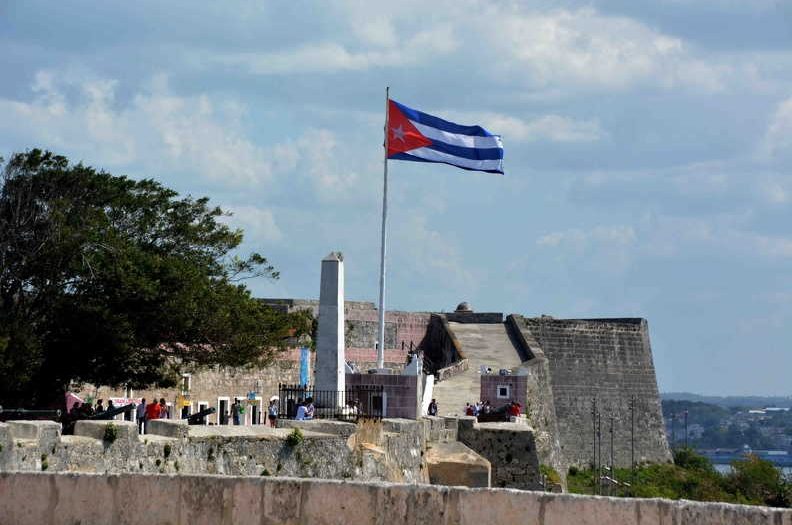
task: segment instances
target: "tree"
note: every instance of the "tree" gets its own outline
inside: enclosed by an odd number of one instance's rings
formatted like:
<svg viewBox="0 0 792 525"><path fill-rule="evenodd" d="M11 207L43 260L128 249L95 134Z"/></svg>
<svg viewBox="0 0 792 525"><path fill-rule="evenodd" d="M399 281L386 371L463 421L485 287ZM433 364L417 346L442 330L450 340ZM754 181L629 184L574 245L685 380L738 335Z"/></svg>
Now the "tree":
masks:
<svg viewBox="0 0 792 525"><path fill-rule="evenodd" d="M789 507L792 502L792 488L784 479L779 469L771 462L749 453L744 459L732 461L732 472L726 477L726 484L731 492L741 495L750 503L782 507Z"/></svg>
<svg viewBox="0 0 792 525"><path fill-rule="evenodd" d="M180 198L177 193L150 179L136 181L95 170L82 164L73 165L64 157L35 149L12 157L4 166L0 190L0 403L9 406L43 406L61 402L63 392L74 382L141 387L154 384L168 386L175 381L175 367L181 364L242 366L268 364L284 346L285 338L310 329L310 321L303 316L278 313L255 300L241 281L252 276L278 277L276 270L257 252L243 259L232 255L242 240L242 233L218 221L225 213L206 199Z"/></svg>

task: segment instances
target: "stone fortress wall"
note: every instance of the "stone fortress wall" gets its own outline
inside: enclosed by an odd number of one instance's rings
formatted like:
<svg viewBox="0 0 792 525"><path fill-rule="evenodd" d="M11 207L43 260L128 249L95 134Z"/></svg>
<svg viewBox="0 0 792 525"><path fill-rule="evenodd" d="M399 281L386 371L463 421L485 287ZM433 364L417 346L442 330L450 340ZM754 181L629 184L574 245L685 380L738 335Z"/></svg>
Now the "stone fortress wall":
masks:
<svg viewBox="0 0 792 525"><path fill-rule="evenodd" d="M617 465L629 465L633 443L628 405L634 395L636 400L634 446L636 461L669 461L670 455L665 436L646 320L639 319L560 320L547 317L531 318L511 314L504 319L520 357L528 383L524 409L535 438L540 463L552 466L564 477L569 464L585 466L592 462L594 442L591 410L594 397L602 414L601 445L602 461L608 463L610 456L610 415L614 414L614 455ZM449 327L449 318L454 323L475 322L495 323L504 322L502 314L398 312L387 312L386 366L398 369L404 366L411 342L425 353L425 363L443 366L450 375L466 369L464 350ZM278 383L297 383L299 379L299 349L286 351L271 367L250 370L218 369L189 372L190 414L207 405L218 408L223 401L227 408L235 397L244 398L250 390L259 392L255 410L246 410L244 424L251 424L255 413L264 414L269 396L276 395ZM362 370L374 367L377 311L373 303L348 301L345 305L347 360L356 361ZM285 311L303 309L318 312L318 301L266 299L267 304ZM183 390L179 389L152 389L132 393L138 398L175 400ZM81 394L102 398L126 396L124 390L87 387ZM220 424L219 413L208 417L209 424ZM175 407L170 416L177 419L179 410ZM311 352L311 375L314 356Z"/></svg>
<svg viewBox="0 0 792 525"><path fill-rule="evenodd" d="M612 415L614 426L614 463L618 466L630 466L633 439L630 403L635 398L634 441L635 461L664 462L672 460L665 434L659 396L649 339L648 325L645 319L582 319L562 320L544 316L535 318L519 318L518 322L537 343L547 358L552 395L562 452L569 464L584 466L593 462L594 438L594 426L592 408L594 399L601 414L601 451L603 464L610 462L610 426Z"/></svg>
<svg viewBox="0 0 792 525"><path fill-rule="evenodd" d="M378 326L378 311L373 302L353 301L345 301L346 334L345 339L347 360L356 362L362 370L376 367L376 346ZM411 345L416 349L425 341L432 313L424 312L387 311L385 317L385 364L390 367L404 367L407 353ZM309 310L316 317L318 313L319 302L315 300L281 299L262 299L263 303L283 311Z"/></svg>

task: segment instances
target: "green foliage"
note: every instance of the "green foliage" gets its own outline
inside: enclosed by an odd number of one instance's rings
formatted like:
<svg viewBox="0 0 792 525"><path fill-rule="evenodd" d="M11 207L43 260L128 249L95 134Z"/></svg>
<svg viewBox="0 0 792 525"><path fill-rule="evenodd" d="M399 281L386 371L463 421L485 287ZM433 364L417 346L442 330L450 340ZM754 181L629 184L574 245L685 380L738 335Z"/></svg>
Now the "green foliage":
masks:
<svg viewBox="0 0 792 525"><path fill-rule="evenodd" d="M166 459L171 455L172 449L170 444L165 444L163 450L164 456Z"/></svg>
<svg viewBox="0 0 792 525"><path fill-rule="evenodd" d="M548 485L556 485L561 484L561 478L559 473L554 469L551 466L542 464L540 467L540 472L544 477Z"/></svg>
<svg viewBox="0 0 792 525"><path fill-rule="evenodd" d="M744 459L732 461L732 472L726 476L726 485L730 491L745 498L748 503L787 507L792 503L792 485L783 478L779 470L770 462L753 455L747 455Z"/></svg>
<svg viewBox="0 0 792 525"><path fill-rule="evenodd" d="M311 331L311 321L304 315L281 314L253 299L241 281L254 276L277 278L278 273L263 256L254 253L243 259L233 254L242 241L242 231L229 228L222 220L228 214L204 198L184 197L150 179L134 180L99 171L82 164L73 165L64 157L35 149L12 157L3 167L0 183L0 404L15 406L41 406L62 401L64 392L74 381L113 386L125 384L135 388L173 385L177 377L174 362L197 367L205 365L249 366L269 363L289 338Z"/></svg>
<svg viewBox="0 0 792 525"><path fill-rule="evenodd" d="M286 444L291 447L296 447L301 444L304 440L304 436L302 432L299 428L294 428L291 433L287 436L286 440Z"/></svg>
<svg viewBox="0 0 792 525"><path fill-rule="evenodd" d="M261 472L260 476L269 476L271 475L268 469L264 468Z"/></svg>
<svg viewBox="0 0 792 525"><path fill-rule="evenodd" d="M689 449L679 449L674 452L675 464L648 464L637 467L634 473L629 469L615 468L615 479L631 484L613 487L613 496L682 499L701 501L716 501L789 507L792 500L792 484L784 480L779 471L772 463L751 455L733 464L734 472L725 476L716 471L708 460ZM594 480L592 469L570 468L567 478L568 490L573 493L594 494Z"/></svg>
<svg viewBox="0 0 792 525"><path fill-rule="evenodd" d="M105 427L104 432L103 439L106 443L111 444L117 440L118 434L118 428L115 424L111 423L107 423Z"/></svg>

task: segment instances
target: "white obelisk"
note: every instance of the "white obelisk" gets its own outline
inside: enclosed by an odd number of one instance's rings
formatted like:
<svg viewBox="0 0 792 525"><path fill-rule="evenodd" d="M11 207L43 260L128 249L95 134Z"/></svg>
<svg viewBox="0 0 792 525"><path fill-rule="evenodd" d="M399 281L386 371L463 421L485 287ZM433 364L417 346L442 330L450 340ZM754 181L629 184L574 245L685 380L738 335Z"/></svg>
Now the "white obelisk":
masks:
<svg viewBox="0 0 792 525"><path fill-rule="evenodd" d="M318 327L316 351L315 389L324 391L343 392L345 388L345 328L344 305L344 274L343 257L340 252L332 252L322 260ZM343 405L343 395L339 395L336 400Z"/></svg>

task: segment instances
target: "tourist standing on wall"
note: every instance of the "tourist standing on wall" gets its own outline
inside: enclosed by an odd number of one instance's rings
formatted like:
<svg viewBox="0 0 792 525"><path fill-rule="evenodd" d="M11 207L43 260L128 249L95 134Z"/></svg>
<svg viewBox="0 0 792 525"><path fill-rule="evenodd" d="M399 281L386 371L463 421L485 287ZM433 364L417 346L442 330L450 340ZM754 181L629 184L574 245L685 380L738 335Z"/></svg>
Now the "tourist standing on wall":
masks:
<svg viewBox="0 0 792 525"><path fill-rule="evenodd" d="M156 399L154 401L146 406L145 415L146 422L152 420L159 419L160 415L160 407L158 403L157 404Z"/></svg>
<svg viewBox="0 0 792 525"><path fill-rule="evenodd" d="M159 404L159 419L169 419L170 417L169 411L168 407L164 398L161 398Z"/></svg>
<svg viewBox="0 0 792 525"><path fill-rule="evenodd" d="M233 425L240 425L240 409L239 405L238 400L235 399L231 406L232 420L233 418Z"/></svg>
<svg viewBox="0 0 792 525"><path fill-rule="evenodd" d="M143 398L136 408L136 418L138 426L139 434L143 434L144 430L146 411L146 400L147 399Z"/></svg>
<svg viewBox="0 0 792 525"><path fill-rule="evenodd" d="M268 409L268 419L270 427L276 427L277 420L278 416L278 410L279 410L277 401L273 399L270 402Z"/></svg>

